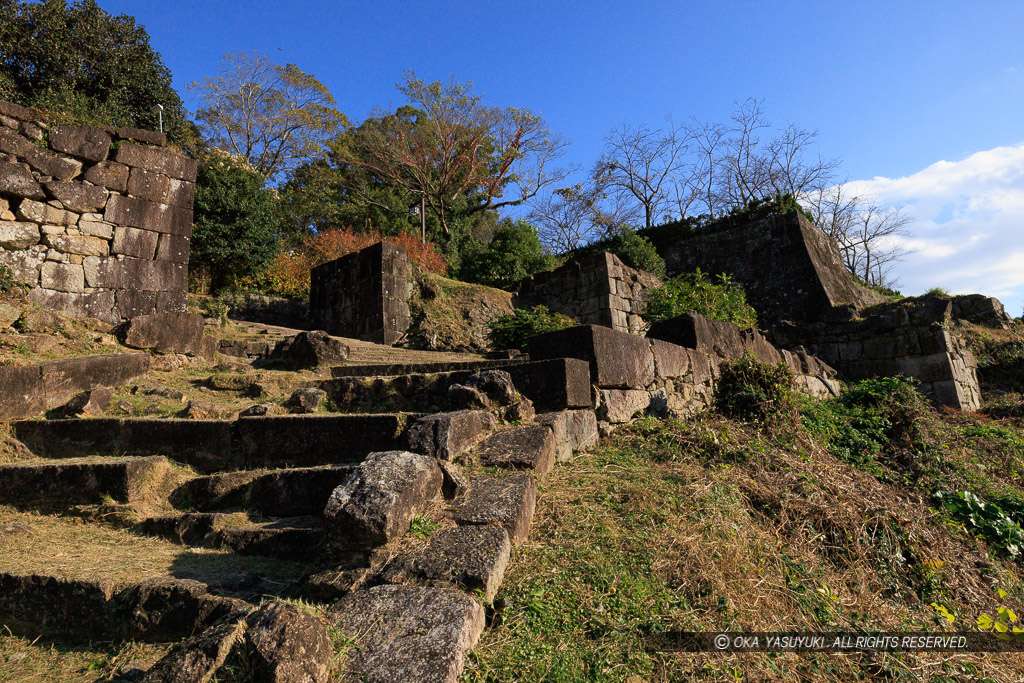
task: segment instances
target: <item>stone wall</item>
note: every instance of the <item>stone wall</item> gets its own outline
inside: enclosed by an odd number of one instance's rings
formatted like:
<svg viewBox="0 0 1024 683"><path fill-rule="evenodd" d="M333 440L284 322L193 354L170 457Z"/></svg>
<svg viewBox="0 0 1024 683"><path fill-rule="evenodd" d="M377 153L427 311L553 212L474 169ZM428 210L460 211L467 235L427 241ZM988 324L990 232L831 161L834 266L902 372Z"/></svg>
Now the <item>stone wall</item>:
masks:
<svg viewBox="0 0 1024 683"><path fill-rule="evenodd" d="M602 252L572 260L554 271L538 274L522 282L514 304L518 308L528 308L540 304L551 310L576 318L581 324L595 324L623 331L639 331L643 329L643 292L649 288L660 286L662 281L649 273L626 266L613 254Z"/></svg>
<svg viewBox="0 0 1024 683"><path fill-rule="evenodd" d="M365 340L383 344L394 344L403 337L411 322L408 302L414 282L414 273L404 248L383 241L368 248L314 268L311 273L310 316L313 326L334 335Z"/></svg>
<svg viewBox="0 0 1024 683"><path fill-rule="evenodd" d="M594 325L576 327L540 335L529 341L531 359L578 358L590 362L594 406L604 427L628 422L640 413L690 415L710 405L721 365L748 352L769 363L785 362L794 375L796 388L806 394L820 398L838 395L839 387L834 369L804 352L790 352L776 348L757 332L741 331L733 324L709 320L698 314L691 313L654 325L646 338Z"/></svg>
<svg viewBox="0 0 1024 683"><path fill-rule="evenodd" d="M700 269L713 275L724 273L731 275L745 290L748 301L757 311L761 325L766 328L785 320L808 322L822 319L832 307L852 304L858 307L884 302L884 297L857 285L843 264L836 244L798 212L791 212L730 229L706 233L680 233L673 236L653 234L651 238L660 255L666 260L668 274L675 275Z"/></svg>
<svg viewBox="0 0 1024 683"><path fill-rule="evenodd" d="M921 391L937 405L973 411L980 407L980 392L976 372L977 362L962 339L950 331L948 324L954 310L953 301L945 297L923 296L871 308L868 317L843 321L821 322L806 326L784 325L772 331L773 342L788 347L803 347L835 367L843 380L902 375L918 380Z"/></svg>
<svg viewBox="0 0 1024 683"><path fill-rule="evenodd" d="M12 269L15 278L29 287L29 299L43 306L70 315L117 322L137 315L185 310L196 162L164 147L166 142L163 133L123 128L48 125L27 108L0 101L0 264Z"/></svg>

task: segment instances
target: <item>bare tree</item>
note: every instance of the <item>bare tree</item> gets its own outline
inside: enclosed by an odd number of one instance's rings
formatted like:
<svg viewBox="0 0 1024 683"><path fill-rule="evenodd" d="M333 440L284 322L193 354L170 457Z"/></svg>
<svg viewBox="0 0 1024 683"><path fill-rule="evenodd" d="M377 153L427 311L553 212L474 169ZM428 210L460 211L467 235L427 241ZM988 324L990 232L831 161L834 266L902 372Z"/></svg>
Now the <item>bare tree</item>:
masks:
<svg viewBox="0 0 1024 683"><path fill-rule="evenodd" d="M676 125L669 117L665 128L654 130L642 125L636 128L625 125L612 131L605 139L605 152L597 162L593 174L596 184L608 187L621 198L631 197L643 208L645 227L651 227L655 218L671 203L670 189L678 183L677 176L688 148L689 132L685 127Z"/></svg>
<svg viewBox="0 0 1024 683"><path fill-rule="evenodd" d="M202 106L195 115L206 140L213 146L243 158L268 181L278 178L301 162L312 160L325 152L325 142L348 123L343 113L337 110L335 101L325 86L314 77L289 64L283 66L273 63L264 54L254 53L225 54L220 75L189 84L189 89L198 95Z"/></svg>
<svg viewBox="0 0 1024 683"><path fill-rule="evenodd" d="M863 282L876 286L891 287L896 283L891 276L892 267L910 253L902 244L902 238L910 236L909 227L913 222L912 217L904 213L901 206L881 207L868 198L853 195L844 182L804 196L801 203L813 214L815 224L837 243L844 263L848 270Z"/></svg>
<svg viewBox="0 0 1024 683"><path fill-rule="evenodd" d="M591 242L613 235L636 218L638 213L636 205L619 201L606 193L605 188L592 184L578 184L571 187L561 188L530 203L531 210L527 217L537 228L542 243L550 253L563 253L580 247Z"/></svg>

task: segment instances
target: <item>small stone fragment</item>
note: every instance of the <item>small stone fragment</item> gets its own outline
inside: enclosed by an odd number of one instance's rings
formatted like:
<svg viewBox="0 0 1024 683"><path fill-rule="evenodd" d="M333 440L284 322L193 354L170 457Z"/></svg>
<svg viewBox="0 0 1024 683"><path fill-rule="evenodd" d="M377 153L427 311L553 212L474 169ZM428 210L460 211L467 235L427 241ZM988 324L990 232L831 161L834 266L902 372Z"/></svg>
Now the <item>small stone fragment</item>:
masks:
<svg viewBox="0 0 1024 683"><path fill-rule="evenodd" d="M297 414L308 414L315 413L325 401L327 395L326 392L320 389L307 387L296 390L285 403L290 413Z"/></svg>

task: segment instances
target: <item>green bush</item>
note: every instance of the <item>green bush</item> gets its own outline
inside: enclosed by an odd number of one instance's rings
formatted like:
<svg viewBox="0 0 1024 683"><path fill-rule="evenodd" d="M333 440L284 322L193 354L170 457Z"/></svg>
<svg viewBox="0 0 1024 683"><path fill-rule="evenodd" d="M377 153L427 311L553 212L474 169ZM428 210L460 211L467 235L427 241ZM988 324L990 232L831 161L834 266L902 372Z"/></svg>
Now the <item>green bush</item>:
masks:
<svg viewBox="0 0 1024 683"><path fill-rule="evenodd" d="M530 311L516 308L512 314L497 317L490 322L490 338L495 349L512 349L525 350L527 340L542 333L569 328L578 325L577 320L562 314L551 312L544 306L538 305Z"/></svg>
<svg viewBox="0 0 1024 683"><path fill-rule="evenodd" d="M933 287L925 292L925 296L933 296L947 298L951 298L951 295L949 291L941 287Z"/></svg>
<svg viewBox="0 0 1024 683"><path fill-rule="evenodd" d="M947 491L939 491L934 494L934 499L972 534L983 538L1013 561L1024 559L1024 531L1019 523L998 506L990 502L986 502L970 491L951 492Z"/></svg>
<svg viewBox="0 0 1024 683"><path fill-rule="evenodd" d="M792 374L786 364L767 364L759 362L753 355L746 353L740 358L721 366L721 374L715 390L715 408L727 417L773 425L792 420L795 416L795 406L792 396Z"/></svg>
<svg viewBox="0 0 1024 683"><path fill-rule="evenodd" d="M535 274L552 269L556 260L544 252L535 227L523 220L503 220L497 227L491 240L483 249L464 253L459 272L459 279L468 282L472 282L514 291L522 280Z"/></svg>
<svg viewBox="0 0 1024 683"><path fill-rule="evenodd" d="M657 252L650 240L631 229L625 228L608 243L608 251L614 254L628 266L648 272L660 278L664 278L666 274L666 263Z"/></svg>
<svg viewBox="0 0 1024 683"><path fill-rule="evenodd" d="M821 438L823 446L836 457L879 474L878 461L881 456L894 455L896 450L919 452L925 449L921 423L927 411L927 405L911 379L900 377L866 379L852 385L838 398L805 405L802 410L802 422L807 431Z"/></svg>
<svg viewBox="0 0 1024 683"><path fill-rule="evenodd" d="M712 319L733 323L743 329L757 328L757 312L747 303L743 289L726 274L721 274L712 279L699 270L695 272L683 274L670 279L660 287L645 291L645 319L651 323L672 318L692 311Z"/></svg>
<svg viewBox="0 0 1024 683"><path fill-rule="evenodd" d="M4 265L0 265L0 293L7 294L18 284L13 273L9 267Z"/></svg>

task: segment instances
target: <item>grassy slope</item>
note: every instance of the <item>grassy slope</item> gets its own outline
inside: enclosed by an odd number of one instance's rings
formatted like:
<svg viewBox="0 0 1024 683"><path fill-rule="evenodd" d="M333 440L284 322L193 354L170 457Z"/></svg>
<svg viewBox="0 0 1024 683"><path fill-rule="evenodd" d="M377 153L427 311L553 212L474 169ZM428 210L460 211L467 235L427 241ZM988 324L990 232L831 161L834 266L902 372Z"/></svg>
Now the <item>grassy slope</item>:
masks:
<svg viewBox="0 0 1024 683"><path fill-rule="evenodd" d="M645 681L678 680L781 680L1018 681L1024 679L1024 658L1019 654L946 655L716 654L665 654L647 646L648 635L666 630L703 631L941 630L974 629L979 614L994 615L1001 603L1021 612L1023 568L972 534L932 498L933 490L971 490L1009 504L1023 499L1019 476L1024 455L1002 429L973 416L941 415L917 405L917 445L909 446L895 439L857 459L836 446L835 429L821 427L820 408L804 408L812 433L799 426L785 436L710 414L684 422L645 420L621 431L595 451L554 470L540 497L531 540L515 552L502 593L501 623L485 634L468 667L465 680ZM932 603L948 610L955 620L950 626Z"/></svg>

